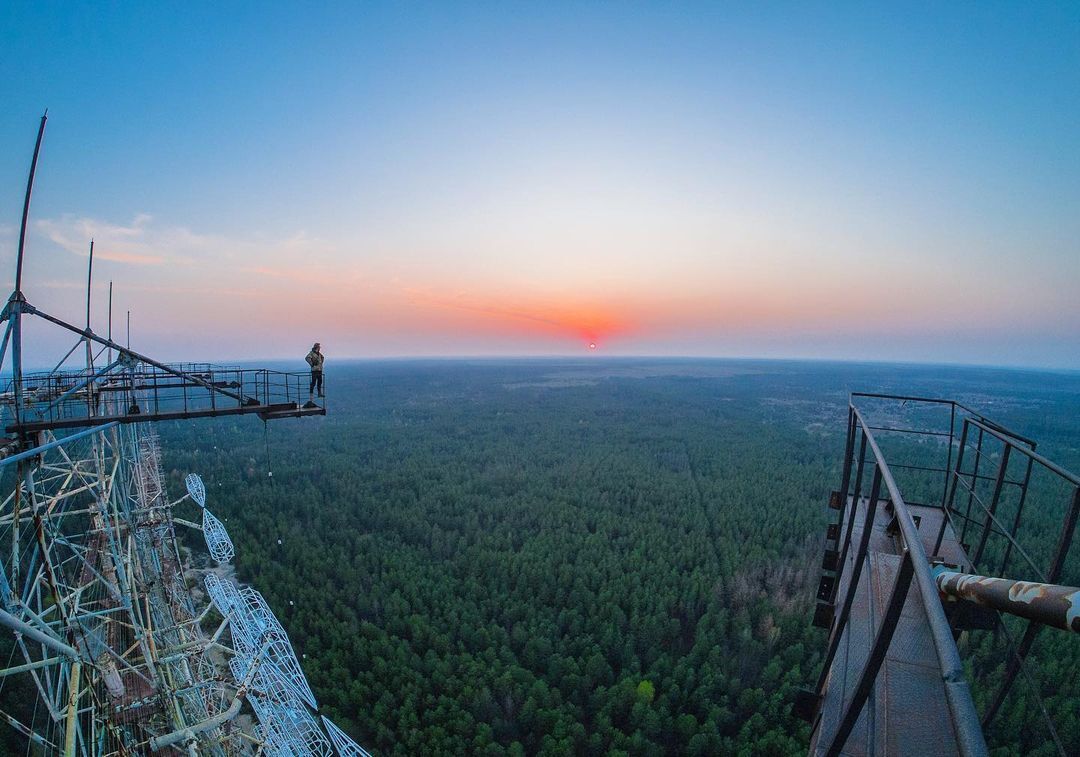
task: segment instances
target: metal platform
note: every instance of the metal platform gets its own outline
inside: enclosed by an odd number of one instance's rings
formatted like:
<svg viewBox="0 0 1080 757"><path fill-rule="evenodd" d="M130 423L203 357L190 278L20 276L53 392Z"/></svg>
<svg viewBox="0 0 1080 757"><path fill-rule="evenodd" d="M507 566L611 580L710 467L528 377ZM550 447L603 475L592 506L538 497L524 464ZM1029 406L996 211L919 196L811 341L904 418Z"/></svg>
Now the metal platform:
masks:
<svg viewBox="0 0 1080 757"><path fill-rule="evenodd" d="M921 755L959 755L956 731L949 709L941 705L946 696L941 669L919 587L913 584L903 605L894 636L866 704L840 754L854 756L910 753L910 745L918 744ZM828 747L824 738L836 732L868 658L887 606L902 558L902 546L895 528L890 528L894 515L887 500L879 500L868 542L867 560L855 593L849 617L828 676L818 724L811 742L810 754L825 755ZM941 509L909 504L925 551L931 555L942 520ZM840 522L853 524L851 543L858 544L862 537L868 499L860 498L852 520L852 500L849 496ZM947 523L940 551L946 562L968 568L967 558ZM838 596L846 596L856 554L850 550L844 565L840 566Z"/></svg>
<svg viewBox="0 0 1080 757"><path fill-rule="evenodd" d="M1035 452L1035 443L954 400L854 392L851 397L840 487L832 495L813 624L828 631L827 648L816 686L797 695L794 712L812 724L811 755L988 755L987 734L1007 739L1000 745L1007 751L1078 754L1074 731L1059 727L1043 700L1057 690L1042 690L1024 662L1041 627L1080 633L1080 621L1073 623L1080 587L1059 584L1080 517L1080 478ZM1040 550L1023 546L1017 538L1034 473L1034 491L1044 515L1056 500L1062 519L1056 538L1039 522ZM1028 707L1009 710L1009 728L998 728L999 711L1016 681L1023 679ZM1004 614L1028 620L1019 642L1005 621ZM965 631L977 641L962 646L972 659L966 667L955 639ZM976 710L969 677L979 685L991 687ZM887 462L877 435L889 438L891 459ZM917 494L928 505L906 500L903 490ZM1051 558L1042 565L1032 555Z"/></svg>
<svg viewBox="0 0 1080 757"><path fill-rule="evenodd" d="M0 395L0 406L4 407L4 430L11 434L94 426L113 422L128 423L233 415L257 414L264 420L325 414L325 408L315 402L308 392L308 374L199 364L166 365L148 362L126 352L99 370L56 371L38 374L24 374L19 381L9 379Z"/></svg>

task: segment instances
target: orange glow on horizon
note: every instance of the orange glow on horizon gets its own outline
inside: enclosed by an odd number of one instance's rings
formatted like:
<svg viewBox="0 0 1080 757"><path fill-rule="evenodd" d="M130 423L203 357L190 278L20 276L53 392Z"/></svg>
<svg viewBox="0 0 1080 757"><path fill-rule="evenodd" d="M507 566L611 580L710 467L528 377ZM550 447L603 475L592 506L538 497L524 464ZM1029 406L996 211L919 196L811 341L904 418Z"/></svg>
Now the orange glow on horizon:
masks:
<svg viewBox="0 0 1080 757"><path fill-rule="evenodd" d="M684 284L669 276L646 281L577 277L545 288L517 277L470 277L463 273L358 266L333 267L317 263L293 272L293 265L268 266L243 270L247 279L222 280L223 290L200 292L187 280L125 289L136 312L161 313L162 289L182 286L186 310L196 303L200 310L238 321L257 311L268 336L258 336L259 341L308 343L313 333L349 352L392 354L568 353L584 349L590 353L626 354L668 343L704 352L728 349L728 344L765 344L785 339L797 345L804 339L873 333L902 333L900 324L909 329L938 329L943 321L955 328L970 328L976 316L954 292L925 285L918 287L898 274L890 279L895 287L909 293L903 300L885 297L878 290L851 287L848 279L799 270L731 271L725 276L701 275ZM287 298L301 306L306 317L298 324L293 311L276 306Z"/></svg>
<svg viewBox="0 0 1080 757"><path fill-rule="evenodd" d="M432 289L407 289L408 303L413 309L413 316L439 331L458 333L462 330L485 335L531 338L559 338L579 340L594 349L601 340L635 332L637 328L627 314L633 309L612 302L588 301L583 298L546 296L523 294L517 297L475 294L464 292L451 296L442 296Z"/></svg>

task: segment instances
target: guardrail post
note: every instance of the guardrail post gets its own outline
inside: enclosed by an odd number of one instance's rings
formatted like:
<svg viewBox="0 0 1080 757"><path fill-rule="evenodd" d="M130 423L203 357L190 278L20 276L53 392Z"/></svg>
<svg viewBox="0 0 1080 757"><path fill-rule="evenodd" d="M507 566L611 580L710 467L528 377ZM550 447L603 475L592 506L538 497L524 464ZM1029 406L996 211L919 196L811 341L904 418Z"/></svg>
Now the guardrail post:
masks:
<svg viewBox="0 0 1080 757"><path fill-rule="evenodd" d="M1026 498L1034 463L1034 459L1028 456L1025 474L1021 487L1021 491L1011 532L1012 539L1006 540L1006 545L1001 567L999 573L1005 573L1013 545L1012 541L1015 539L1020 525L1022 513L1026 502Z"/></svg>
<svg viewBox="0 0 1080 757"><path fill-rule="evenodd" d="M978 474L980 466L982 454L982 447L984 435L983 429L979 426L975 454L975 460L972 474L972 482L970 487L964 523L962 529L960 539L961 545L965 544L966 532L970 522L972 504L978 484Z"/></svg>
<svg viewBox="0 0 1080 757"><path fill-rule="evenodd" d="M837 563L836 580L833 585L829 602L834 604L839 588L839 580L844 568L848 552L859 499L861 495L861 488L863 479L867 442L865 430L861 437L859 456L857 464L854 487L851 499L852 503L840 555ZM841 514L847 505L846 498L841 501Z"/></svg>
<svg viewBox="0 0 1080 757"><path fill-rule="evenodd" d="M829 646L819 679L817 690L821 692L848 620L865 561L875 516L881 483L881 469L876 463L872 483L870 497L867 504L863 528L857 552L854 559L843 606L831 632ZM853 511L857 508L859 501L855 500L852 505ZM841 572L844 566L840 565Z"/></svg>
<svg viewBox="0 0 1080 757"><path fill-rule="evenodd" d="M1000 498L1012 449L1011 443L1005 443L996 478L993 493L978 546L971 561L972 565L978 565L991 531L995 514Z"/></svg>

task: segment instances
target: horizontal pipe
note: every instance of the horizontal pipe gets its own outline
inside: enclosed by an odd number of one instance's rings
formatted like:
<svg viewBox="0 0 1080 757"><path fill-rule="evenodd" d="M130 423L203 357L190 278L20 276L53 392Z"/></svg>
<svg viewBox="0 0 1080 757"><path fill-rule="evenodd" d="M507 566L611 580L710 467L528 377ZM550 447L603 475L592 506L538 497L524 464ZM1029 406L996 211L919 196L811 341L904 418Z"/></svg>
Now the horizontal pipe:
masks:
<svg viewBox="0 0 1080 757"><path fill-rule="evenodd" d="M199 734L217 727L231 720L241 710L243 693L239 692L227 710L218 715L191 726L154 738L150 739L150 747L152 751L158 751L174 744L190 742Z"/></svg>
<svg viewBox="0 0 1080 757"><path fill-rule="evenodd" d="M80 659L81 655L73 648L51 636L42 632L0 608L0 622L13 630L54 650L75 659Z"/></svg>
<svg viewBox="0 0 1080 757"><path fill-rule="evenodd" d="M119 424L119 421L112 421L107 423L95 426L92 428L72 434L37 447L0 459L0 467L27 458L39 455L44 452L70 442L72 442L92 434L100 432Z"/></svg>
<svg viewBox="0 0 1080 757"><path fill-rule="evenodd" d="M1080 633L1080 588L983 576L956 572L939 565L934 568L935 581L942 595L962 599L1003 612L1061 629Z"/></svg>
<svg viewBox="0 0 1080 757"><path fill-rule="evenodd" d="M37 669L61 662L67 658L57 657L52 657L0 670L0 678Z"/></svg>

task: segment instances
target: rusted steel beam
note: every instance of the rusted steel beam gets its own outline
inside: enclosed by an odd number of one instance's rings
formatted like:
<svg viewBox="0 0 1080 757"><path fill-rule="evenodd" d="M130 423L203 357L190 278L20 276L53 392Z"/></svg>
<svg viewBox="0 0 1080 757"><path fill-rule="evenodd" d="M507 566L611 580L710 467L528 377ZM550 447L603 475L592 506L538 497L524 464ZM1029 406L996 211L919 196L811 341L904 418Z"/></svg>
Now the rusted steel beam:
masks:
<svg viewBox="0 0 1080 757"><path fill-rule="evenodd" d="M1080 633L1080 588L983 576L956 572L938 564L934 569L934 577L939 590L944 596L962 599L1057 628Z"/></svg>

